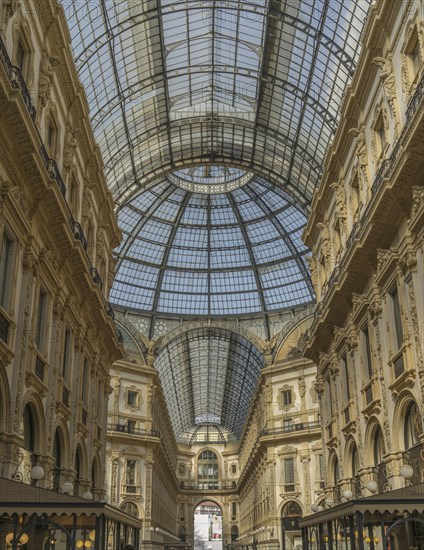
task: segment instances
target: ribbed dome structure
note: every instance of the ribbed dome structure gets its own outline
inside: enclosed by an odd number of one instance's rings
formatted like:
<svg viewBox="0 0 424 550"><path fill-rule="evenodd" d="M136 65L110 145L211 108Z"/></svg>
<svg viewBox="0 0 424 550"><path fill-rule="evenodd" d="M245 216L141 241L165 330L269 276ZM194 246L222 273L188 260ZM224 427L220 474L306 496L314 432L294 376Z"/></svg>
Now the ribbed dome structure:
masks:
<svg viewBox="0 0 424 550"><path fill-rule="evenodd" d="M240 172L232 172L232 177L222 181L220 172L215 168L215 178L199 169L197 173L171 174L155 182L132 198L118 213L119 223L124 236L121 246L117 251L118 263L111 298L112 302L123 307L162 314L206 316L238 315L273 311L313 301L313 291L304 257L307 251L299 238L306 219L303 211L286 192L261 178ZM234 190L216 194L216 185L234 185ZM186 182L188 186L198 185L201 192L182 189Z"/></svg>

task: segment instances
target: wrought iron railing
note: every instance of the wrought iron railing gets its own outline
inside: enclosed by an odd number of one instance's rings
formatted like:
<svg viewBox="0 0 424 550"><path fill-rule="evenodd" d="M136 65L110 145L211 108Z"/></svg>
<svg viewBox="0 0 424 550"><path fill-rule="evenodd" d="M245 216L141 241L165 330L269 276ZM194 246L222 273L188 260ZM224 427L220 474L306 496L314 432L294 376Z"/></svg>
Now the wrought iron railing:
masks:
<svg viewBox="0 0 424 550"><path fill-rule="evenodd" d="M315 429L320 428L321 424L317 421L312 421L310 422L304 422L296 423L280 427L269 429L265 429L261 430L260 435L262 436L275 435L287 433L291 433L295 432Z"/></svg>
<svg viewBox="0 0 424 550"><path fill-rule="evenodd" d="M394 359L392 363L393 364L393 368L394 374L395 379L399 378L405 371L404 359L403 352L400 352Z"/></svg>
<svg viewBox="0 0 424 550"><path fill-rule="evenodd" d="M392 175L398 159L402 151L402 144L405 136L409 130L415 114L423 102L424 92L424 76L423 76L406 111L405 118L405 124L401 133L389 158L384 160L376 174L371 189L371 197L367 206L360 220L354 224L345 245L345 250L338 265L334 269L329 279L323 289L323 297L338 279L341 270L344 266L348 255L354 240L361 237L366 226L369 214L374 204L374 198L381 185L384 180Z"/></svg>
<svg viewBox="0 0 424 550"><path fill-rule="evenodd" d="M69 212L72 213L66 200L66 186L56 161L50 157L45 147L38 128L36 124L36 110L32 102L32 99L21 71L18 67L13 67L4 43L0 37L0 60L8 77L10 83L13 88L20 91L23 101L34 124L34 127L40 142L40 154L50 178L55 180L64 199ZM86 253L91 268L95 269L92 264L87 252L87 242L80 224L73 219L71 214L70 223L74 233L74 237L81 242ZM7 333L4 339L3 337L6 331L2 325L2 321L0 318L0 339L7 341ZM102 288L102 282L99 275L92 279ZM109 316L114 317L110 313L110 303L105 306ZM75 227L77 223L79 227Z"/></svg>
<svg viewBox="0 0 424 550"><path fill-rule="evenodd" d="M197 481L195 482L180 482L179 485L180 489L189 490L198 490L202 491L207 490L234 490L236 487L236 481L227 482L213 481Z"/></svg>
<svg viewBox="0 0 424 550"><path fill-rule="evenodd" d="M160 437L160 432L157 430L148 430L141 428L132 427L129 429L127 424L121 424L118 423L114 424L108 424L106 429L110 432L128 433L136 435L140 435L154 437Z"/></svg>
<svg viewBox="0 0 424 550"><path fill-rule="evenodd" d="M36 357L35 366L35 373L38 378L42 381L44 381L45 362L44 361L37 353Z"/></svg>
<svg viewBox="0 0 424 550"><path fill-rule="evenodd" d="M0 312L0 339L7 343L8 341L9 330L10 324L9 320L3 315L1 311Z"/></svg>

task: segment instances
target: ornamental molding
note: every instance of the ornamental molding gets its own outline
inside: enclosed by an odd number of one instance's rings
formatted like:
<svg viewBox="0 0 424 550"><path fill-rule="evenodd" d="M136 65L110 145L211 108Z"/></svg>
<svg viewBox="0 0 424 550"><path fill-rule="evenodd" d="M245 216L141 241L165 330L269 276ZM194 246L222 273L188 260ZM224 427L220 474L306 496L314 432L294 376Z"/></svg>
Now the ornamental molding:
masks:
<svg viewBox="0 0 424 550"><path fill-rule="evenodd" d="M134 385L133 385L126 387L124 393L124 408L130 410L131 412L135 412L139 410L140 410L143 401L140 390ZM132 405L128 403L128 396L129 392L134 392L138 395L136 397L136 401L135 405Z"/></svg>
<svg viewBox="0 0 424 550"><path fill-rule="evenodd" d="M420 227L424 221L424 186L414 186L412 189L413 193L412 202L412 207L410 217L408 224L411 231L417 231Z"/></svg>
<svg viewBox="0 0 424 550"><path fill-rule="evenodd" d="M402 82L402 90L407 102L409 102L415 91L418 80L417 76L422 72L418 71L416 75L411 73L410 66L410 61L408 51L411 46L411 41L414 31L416 31L421 58L424 59L424 23L419 18L418 8L407 24L406 29L403 46L401 50L401 56L402 68L401 72Z"/></svg>

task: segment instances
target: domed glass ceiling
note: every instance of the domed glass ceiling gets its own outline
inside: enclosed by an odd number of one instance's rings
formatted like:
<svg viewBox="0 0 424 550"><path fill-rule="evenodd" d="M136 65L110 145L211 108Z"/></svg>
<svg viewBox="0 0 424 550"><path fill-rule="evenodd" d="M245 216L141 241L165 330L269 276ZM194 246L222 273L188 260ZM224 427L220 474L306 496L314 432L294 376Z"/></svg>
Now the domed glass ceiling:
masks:
<svg viewBox="0 0 424 550"><path fill-rule="evenodd" d="M276 186L256 176L251 176L243 186L230 192L218 194L196 193L179 188L168 175L146 188L119 210L118 218L124 237L120 248L116 251L118 259L115 279L110 298L112 302L126 308L167 314L216 316L268 312L309 302L315 298L304 257L307 251L301 241L301 232L306 220L304 214L287 193Z"/></svg>

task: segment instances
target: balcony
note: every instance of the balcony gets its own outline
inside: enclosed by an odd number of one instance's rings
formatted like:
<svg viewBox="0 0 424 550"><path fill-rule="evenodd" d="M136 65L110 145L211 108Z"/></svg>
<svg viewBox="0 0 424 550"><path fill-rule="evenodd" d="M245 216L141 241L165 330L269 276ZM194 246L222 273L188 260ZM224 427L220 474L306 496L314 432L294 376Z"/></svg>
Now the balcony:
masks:
<svg viewBox="0 0 424 550"><path fill-rule="evenodd" d="M260 436L272 436L297 432L302 431L308 431L312 430L319 429L321 425L319 421L314 421L310 422L303 422L287 425L286 426L269 429L265 429L260 432Z"/></svg>
<svg viewBox="0 0 424 550"><path fill-rule="evenodd" d="M201 491L210 490L219 491L225 490L228 491L235 491L237 486L236 481L227 482L213 481L199 481L195 482L180 482L179 486L181 490Z"/></svg>
<svg viewBox="0 0 424 550"><path fill-rule="evenodd" d="M133 427L126 424L121 424L117 423L115 424L107 424L107 432L126 434L141 436L148 437L154 437L159 438L161 433L157 430L145 430L147 429Z"/></svg>

